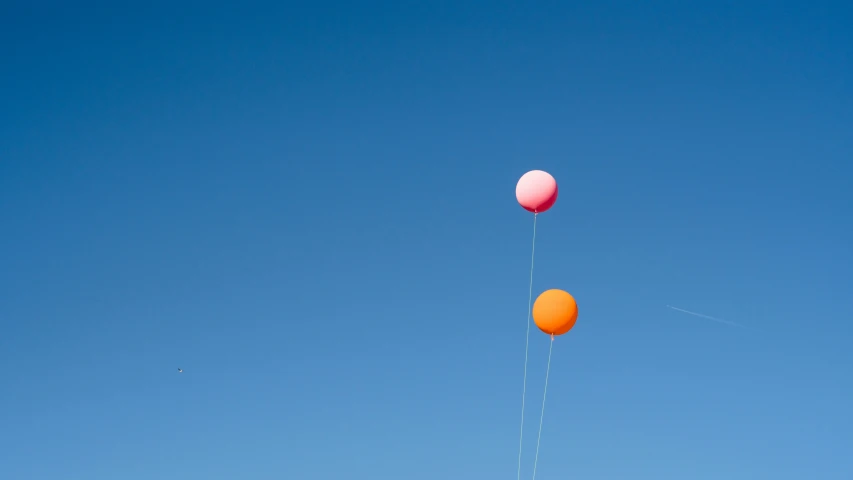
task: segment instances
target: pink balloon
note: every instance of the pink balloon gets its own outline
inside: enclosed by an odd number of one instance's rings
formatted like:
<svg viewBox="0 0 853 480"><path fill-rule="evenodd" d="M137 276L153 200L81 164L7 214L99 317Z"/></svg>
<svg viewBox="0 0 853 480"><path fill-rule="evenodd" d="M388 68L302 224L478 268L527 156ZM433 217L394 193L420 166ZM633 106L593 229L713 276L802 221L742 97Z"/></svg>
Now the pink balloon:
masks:
<svg viewBox="0 0 853 480"><path fill-rule="evenodd" d="M551 208L556 201L558 194L558 188L555 179L549 173L539 170L534 170L526 173L521 177L517 184L516 191L516 196L519 203L522 207L531 212L537 213L541 213Z"/></svg>

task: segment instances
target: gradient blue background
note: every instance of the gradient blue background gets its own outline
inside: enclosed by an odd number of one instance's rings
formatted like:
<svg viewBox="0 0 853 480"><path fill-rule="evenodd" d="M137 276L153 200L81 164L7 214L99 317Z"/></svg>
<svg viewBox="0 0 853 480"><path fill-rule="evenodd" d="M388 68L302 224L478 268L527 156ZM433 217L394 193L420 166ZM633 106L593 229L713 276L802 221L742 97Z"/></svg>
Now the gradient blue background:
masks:
<svg viewBox="0 0 853 480"><path fill-rule="evenodd" d="M532 217L514 201L515 182L527 169L546 169L561 183L560 200L539 219L534 293L560 287L576 295L581 311L576 329L555 344L537 479L848 480L853 476L853 300L853 85L853 8L842 2L438 2L395 2L277 3L159 2L135 5L3 3L0 14L0 477L11 480L426 479L515 479ZM547 336L533 330L523 478L530 478L548 346ZM667 304L745 324L755 330L740 329L669 310Z"/></svg>

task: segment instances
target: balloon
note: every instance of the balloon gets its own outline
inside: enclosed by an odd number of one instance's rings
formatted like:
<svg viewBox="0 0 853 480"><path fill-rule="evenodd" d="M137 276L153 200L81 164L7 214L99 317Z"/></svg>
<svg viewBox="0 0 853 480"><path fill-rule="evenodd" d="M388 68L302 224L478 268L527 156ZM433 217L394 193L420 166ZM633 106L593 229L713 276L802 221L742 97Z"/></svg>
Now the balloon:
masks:
<svg viewBox="0 0 853 480"><path fill-rule="evenodd" d="M575 299L567 292L557 289L551 289L540 294L533 305L532 314L534 321L539 329L547 334L554 335L561 335L566 333L574 327L578 314L578 309Z"/></svg>
<svg viewBox="0 0 853 480"><path fill-rule="evenodd" d="M551 208L557 200L558 190L557 184L553 176L546 172L539 170L534 170L526 173L519 179L516 189L516 196L519 203L525 209L534 213L541 213Z"/></svg>

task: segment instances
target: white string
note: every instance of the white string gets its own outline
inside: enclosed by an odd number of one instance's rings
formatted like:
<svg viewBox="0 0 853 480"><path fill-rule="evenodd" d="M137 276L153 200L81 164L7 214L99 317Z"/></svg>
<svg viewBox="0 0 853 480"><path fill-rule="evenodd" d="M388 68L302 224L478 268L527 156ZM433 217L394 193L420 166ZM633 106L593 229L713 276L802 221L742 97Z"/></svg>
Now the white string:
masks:
<svg viewBox="0 0 853 480"><path fill-rule="evenodd" d="M548 364L546 371L545 384L539 427L539 431L537 441L536 453L533 471L533 480L535 480L536 473L536 469L538 462L539 449L541 437L544 416L546 395L547 395L548 379L550 370L552 350L553 351L554 336L552 334L551 339L551 344L549 349Z"/></svg>
<svg viewBox="0 0 853 480"><path fill-rule="evenodd" d="M521 422L519 443L518 464L518 479L520 480L523 438L524 419L524 415L526 391L526 382L528 361L530 322L532 299L533 276L535 252L536 226L536 222L538 214L534 212L533 233L530 274L529 295L527 314L527 329L525 349L524 374L521 414Z"/></svg>

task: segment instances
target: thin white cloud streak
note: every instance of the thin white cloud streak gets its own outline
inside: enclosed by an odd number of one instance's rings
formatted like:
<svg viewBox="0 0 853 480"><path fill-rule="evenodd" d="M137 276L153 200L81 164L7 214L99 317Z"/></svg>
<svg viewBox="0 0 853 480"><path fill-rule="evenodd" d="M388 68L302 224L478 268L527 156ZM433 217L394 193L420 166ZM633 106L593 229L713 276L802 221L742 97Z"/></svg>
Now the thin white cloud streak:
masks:
<svg viewBox="0 0 853 480"><path fill-rule="evenodd" d="M691 315L711 320L716 322L725 324L741 328L749 328L745 326L734 322L733 322L702 314L679 308L670 305L666 305L668 308Z"/></svg>

